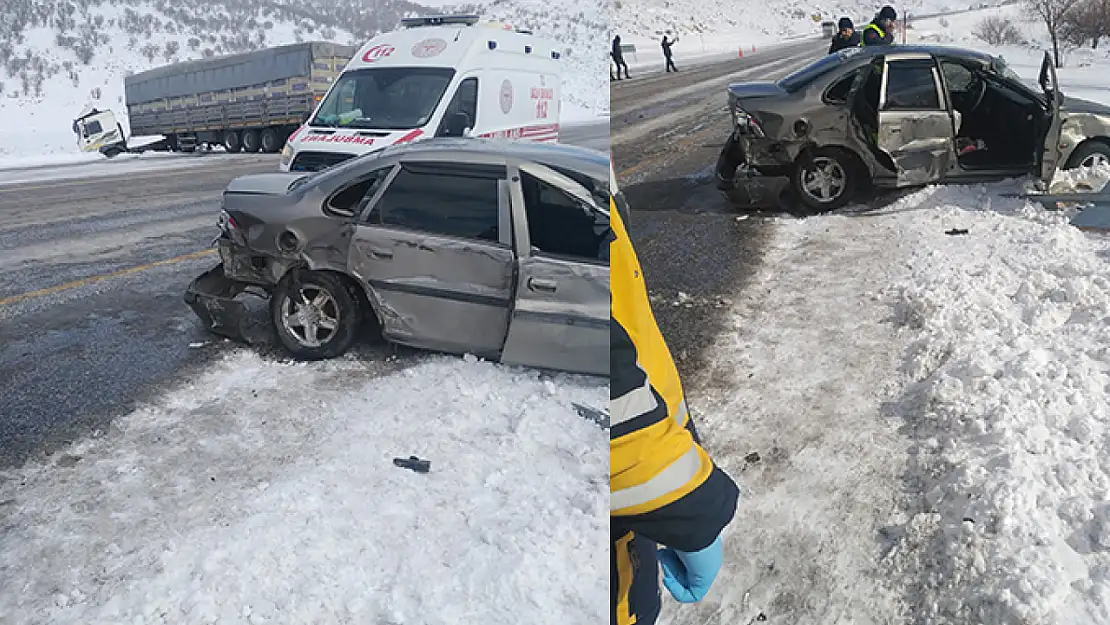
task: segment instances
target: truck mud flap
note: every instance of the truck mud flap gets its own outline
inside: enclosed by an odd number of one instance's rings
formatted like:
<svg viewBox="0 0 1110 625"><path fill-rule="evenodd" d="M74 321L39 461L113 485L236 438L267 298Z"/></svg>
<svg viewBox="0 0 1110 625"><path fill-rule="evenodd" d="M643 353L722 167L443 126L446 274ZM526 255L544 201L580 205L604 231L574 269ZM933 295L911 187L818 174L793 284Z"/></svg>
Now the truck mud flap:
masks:
<svg viewBox="0 0 1110 625"><path fill-rule="evenodd" d="M224 265L220 263L195 279L189 286L184 297L184 301L200 319L206 329L218 335L240 342L249 342L245 324L248 320L248 311L244 302L234 299L245 291L246 284L225 277Z"/></svg>

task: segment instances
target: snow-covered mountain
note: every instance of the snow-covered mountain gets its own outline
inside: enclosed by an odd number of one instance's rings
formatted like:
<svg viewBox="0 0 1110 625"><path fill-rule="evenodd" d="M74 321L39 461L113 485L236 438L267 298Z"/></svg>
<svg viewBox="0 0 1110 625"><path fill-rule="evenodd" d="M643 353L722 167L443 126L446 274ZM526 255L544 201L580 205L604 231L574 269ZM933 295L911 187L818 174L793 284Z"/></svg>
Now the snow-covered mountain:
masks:
<svg viewBox="0 0 1110 625"><path fill-rule="evenodd" d="M532 0L495 0L469 5L427 7L405 0L105 0L4 0L0 18L0 154L39 154L75 151L69 128L73 116L88 103L123 112L123 76L177 61L229 54L300 41L323 40L359 45L374 34L393 29L404 16L466 11L515 25L564 43L568 70L566 97L573 105L600 113L608 109L608 86L603 72L608 44L608 7L593 0L577 0L556 6Z"/></svg>

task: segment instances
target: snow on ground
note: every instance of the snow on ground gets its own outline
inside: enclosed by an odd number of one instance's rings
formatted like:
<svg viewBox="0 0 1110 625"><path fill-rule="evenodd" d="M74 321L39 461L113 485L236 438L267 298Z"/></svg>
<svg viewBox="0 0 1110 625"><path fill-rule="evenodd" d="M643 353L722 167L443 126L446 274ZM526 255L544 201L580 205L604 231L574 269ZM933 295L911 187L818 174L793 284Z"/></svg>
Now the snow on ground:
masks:
<svg viewBox="0 0 1110 625"><path fill-rule="evenodd" d="M938 18L915 20L911 29L907 31L908 41L957 45L986 51L1003 57L1018 75L1035 84L1040 69L1044 51L1052 49L1043 24L1027 16L1029 12L1020 4L967 12ZM1110 50L1085 48L1066 50L1063 56L1065 66L1057 71L1061 89L1066 95L1110 105ZM1000 16L1011 20L1028 41L1026 46L991 46L974 34L979 23L988 16Z"/></svg>
<svg viewBox="0 0 1110 625"><path fill-rule="evenodd" d="M711 454L743 487L738 515L725 533L726 557L721 575L703 605L681 607L668 599L663 622L711 625L756 622L761 611L769 621L809 625L848 621L861 625L911 621L922 624L1012 623L1082 625L1110 622L1110 315L1110 240L1068 226L1067 216L1003 194L1020 191L1020 182L931 188L908 195L880 211L778 221L762 271L735 304L731 320L713 348L714 363L687 382L693 411ZM959 227L966 235L944 234Z"/></svg>
<svg viewBox="0 0 1110 625"><path fill-rule="evenodd" d="M606 432L575 414L571 401L603 406L609 393L596 379L542 375L478 361L435 356L399 372L352 360L310 365L273 362L248 351L235 351L199 377L116 422L108 433L81 443L41 463L0 474L0 502L5 530L0 538L0 621L25 624L212 623L519 623L523 615L555 623L598 623L607 612L606 579L608 489ZM422 475L393 465L393 457L430 459L432 472Z"/></svg>

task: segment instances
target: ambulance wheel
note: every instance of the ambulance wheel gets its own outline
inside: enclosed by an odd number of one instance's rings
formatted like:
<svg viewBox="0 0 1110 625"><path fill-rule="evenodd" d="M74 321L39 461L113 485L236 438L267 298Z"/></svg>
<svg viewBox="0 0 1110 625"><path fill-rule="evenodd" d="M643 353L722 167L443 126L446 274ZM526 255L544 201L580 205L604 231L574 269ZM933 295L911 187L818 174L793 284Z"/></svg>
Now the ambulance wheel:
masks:
<svg viewBox="0 0 1110 625"><path fill-rule="evenodd" d="M282 146L281 139L277 131L273 128L266 128L261 132L260 139L261 149L263 153L271 154L279 152Z"/></svg>
<svg viewBox="0 0 1110 625"><path fill-rule="evenodd" d="M242 134L242 146L244 151L252 153L258 152L262 148L258 131L254 130L245 130Z"/></svg>
<svg viewBox="0 0 1110 625"><path fill-rule="evenodd" d="M242 145L238 131L230 130L225 132L223 139L223 146L228 153L237 153L241 151Z"/></svg>

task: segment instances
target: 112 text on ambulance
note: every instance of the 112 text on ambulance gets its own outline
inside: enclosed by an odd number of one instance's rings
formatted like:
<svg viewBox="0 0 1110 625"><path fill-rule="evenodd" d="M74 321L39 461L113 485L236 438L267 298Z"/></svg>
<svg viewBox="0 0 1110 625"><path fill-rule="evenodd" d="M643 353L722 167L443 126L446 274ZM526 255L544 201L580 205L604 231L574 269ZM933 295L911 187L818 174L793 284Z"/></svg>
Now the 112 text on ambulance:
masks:
<svg viewBox="0 0 1110 625"><path fill-rule="evenodd" d="M554 97L554 89L547 87L532 87L530 91L530 96L536 103L536 118L548 118L548 108L550 100Z"/></svg>

